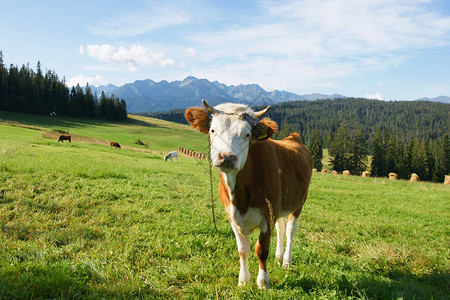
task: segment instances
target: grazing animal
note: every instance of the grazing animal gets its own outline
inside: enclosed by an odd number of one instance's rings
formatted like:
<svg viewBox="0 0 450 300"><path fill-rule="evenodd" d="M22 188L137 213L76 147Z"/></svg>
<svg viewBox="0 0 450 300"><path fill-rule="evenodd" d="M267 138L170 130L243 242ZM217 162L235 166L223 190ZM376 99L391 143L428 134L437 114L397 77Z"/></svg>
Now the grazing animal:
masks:
<svg viewBox="0 0 450 300"><path fill-rule="evenodd" d="M110 141L110 147L121 148L120 144L116 142Z"/></svg>
<svg viewBox="0 0 450 300"><path fill-rule="evenodd" d="M244 285L250 282L248 263L250 248L248 235L259 227L260 233L255 246L255 252L259 261L259 270L256 282L260 289L267 289L269 285L266 263L269 253L270 238L276 221L277 237L276 259L282 260L284 267L290 267L292 260L292 243L303 206L306 200L312 173L312 158L309 151L302 145L300 137L295 132L280 142L268 138L277 131L277 124L268 118L257 121L266 113L270 106L261 111L255 112L246 105L227 103L211 107L203 100L204 107L213 117L208 116L202 108L190 108L186 110L185 117L191 125L202 133L209 134L211 142L211 157L213 165L220 170L219 195L227 213L228 219L235 235L240 259L239 285ZM284 251L284 238L286 234L286 251ZM287 228L285 217L288 217Z"/></svg>
<svg viewBox="0 0 450 300"><path fill-rule="evenodd" d="M60 142L58 141L64 142L66 140L70 142L71 142L71 136L69 135L60 135L57 141Z"/></svg>
<svg viewBox="0 0 450 300"><path fill-rule="evenodd" d="M171 159L171 161L175 160L176 163L177 161L177 152L175 151L171 151L173 152L169 152L164 158L165 162L166 161L169 159Z"/></svg>
<svg viewBox="0 0 450 300"><path fill-rule="evenodd" d="M398 176L396 173L391 172L391 173L388 174L390 180L397 180Z"/></svg>

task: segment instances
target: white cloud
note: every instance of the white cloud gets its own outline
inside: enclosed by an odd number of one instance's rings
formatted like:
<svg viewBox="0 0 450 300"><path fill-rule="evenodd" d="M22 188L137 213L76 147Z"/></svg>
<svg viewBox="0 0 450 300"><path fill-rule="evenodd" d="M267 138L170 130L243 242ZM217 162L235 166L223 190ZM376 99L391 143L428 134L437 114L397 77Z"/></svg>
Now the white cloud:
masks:
<svg viewBox="0 0 450 300"><path fill-rule="evenodd" d="M105 79L102 75L97 75L93 77L81 75L77 75L79 76L72 77L68 79L69 80L65 82L68 87L76 86L78 84L82 87L86 86L86 83L89 83L89 85L99 86L100 85L104 85L107 83Z"/></svg>
<svg viewBox="0 0 450 300"><path fill-rule="evenodd" d="M195 49L191 48L187 48L186 50L186 54L187 53L193 57L197 57L198 55L197 51Z"/></svg>
<svg viewBox="0 0 450 300"><path fill-rule="evenodd" d="M93 34L111 37L112 38L137 36L143 34L159 29L171 26L183 24L190 20L190 15L179 7L170 3L162 2L152 2L150 8L141 11L120 16L114 17L106 21L101 22L95 26L90 26L89 29Z"/></svg>
<svg viewBox="0 0 450 300"><path fill-rule="evenodd" d="M302 1L263 1L266 13L229 26L224 26L222 30L214 29L210 31L195 32L189 37L197 49L202 51L202 61L209 65L203 68L207 72L213 65L216 72L231 71L229 81L239 77L259 83L270 82L269 77L281 83L277 88L297 89L308 81L317 84L325 80L355 76L365 73L397 67L415 58L422 49L450 45L450 17L432 10L429 1L417 0L377 0L371 1L349 0L327 0L321 1L306 0ZM216 76L226 77L218 72Z"/></svg>
<svg viewBox="0 0 450 300"><path fill-rule="evenodd" d="M380 92L376 92L375 94L368 94L364 95L364 98L371 99L384 100L383 97Z"/></svg>
<svg viewBox="0 0 450 300"><path fill-rule="evenodd" d="M103 62L121 64L127 66L130 72L134 72L137 71L137 67L141 65L165 67L171 67L175 65L175 60L168 58L162 53L158 52L154 52L147 48L140 45L134 45L129 48L121 46L119 48L106 44L99 45L98 43L94 45L87 45L85 49L88 56Z"/></svg>
<svg viewBox="0 0 450 300"><path fill-rule="evenodd" d="M80 45L79 50L80 55L84 55L84 46Z"/></svg>

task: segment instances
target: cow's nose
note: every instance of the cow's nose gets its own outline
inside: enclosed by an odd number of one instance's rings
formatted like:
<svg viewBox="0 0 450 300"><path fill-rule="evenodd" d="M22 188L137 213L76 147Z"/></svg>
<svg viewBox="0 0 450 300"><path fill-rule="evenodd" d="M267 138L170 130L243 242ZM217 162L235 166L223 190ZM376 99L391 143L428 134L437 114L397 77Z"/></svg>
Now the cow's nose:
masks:
<svg viewBox="0 0 450 300"><path fill-rule="evenodd" d="M236 164L238 156L228 153L219 153L218 156L218 163L220 167L231 168Z"/></svg>

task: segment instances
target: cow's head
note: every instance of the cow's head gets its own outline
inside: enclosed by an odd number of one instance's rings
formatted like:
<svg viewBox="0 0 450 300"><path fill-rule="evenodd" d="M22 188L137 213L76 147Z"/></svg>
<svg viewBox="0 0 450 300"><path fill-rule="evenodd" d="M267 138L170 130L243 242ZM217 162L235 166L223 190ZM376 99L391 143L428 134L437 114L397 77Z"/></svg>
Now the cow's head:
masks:
<svg viewBox="0 0 450 300"><path fill-rule="evenodd" d="M201 108L190 108L186 110L185 117L191 125L202 133L209 134L211 141L211 156L214 166L219 167L222 172L238 171L242 169L246 161L250 144L263 140L268 138L277 131L277 124L268 118L263 119L258 121L268 110L270 106L258 112L254 111L246 105L229 103L218 105L214 107L209 106L203 99L203 104L207 112L211 113L211 117Z"/></svg>

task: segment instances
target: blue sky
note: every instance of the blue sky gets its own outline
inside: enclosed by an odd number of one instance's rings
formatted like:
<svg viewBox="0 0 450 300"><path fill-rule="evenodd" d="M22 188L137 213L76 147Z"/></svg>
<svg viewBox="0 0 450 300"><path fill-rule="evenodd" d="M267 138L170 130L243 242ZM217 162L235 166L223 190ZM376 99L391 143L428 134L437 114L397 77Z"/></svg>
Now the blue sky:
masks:
<svg viewBox="0 0 450 300"><path fill-rule="evenodd" d="M44 69L53 70L69 84L80 83L83 87L87 82L96 86L110 83L120 85L138 80L181 80L190 75L231 85L256 83L268 91L276 89L302 94L317 93L329 94L338 93L346 96L376 98L386 100L409 100L425 97L450 96L450 0L371 0L229 1L184 0L180 1L105 1L23 0L10 1L0 0L0 49L3 53L5 63L20 66L29 62L34 70L38 60Z"/></svg>

